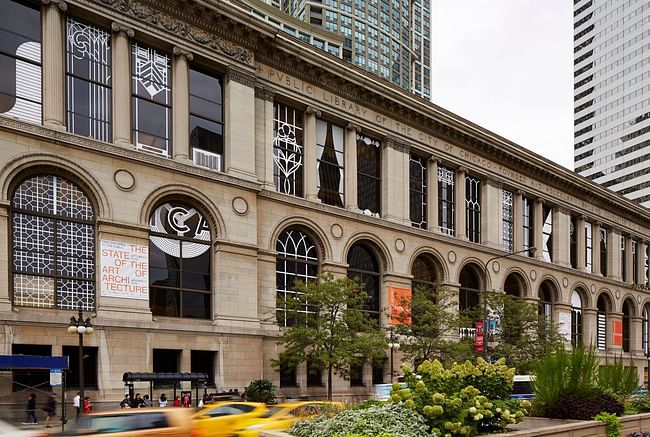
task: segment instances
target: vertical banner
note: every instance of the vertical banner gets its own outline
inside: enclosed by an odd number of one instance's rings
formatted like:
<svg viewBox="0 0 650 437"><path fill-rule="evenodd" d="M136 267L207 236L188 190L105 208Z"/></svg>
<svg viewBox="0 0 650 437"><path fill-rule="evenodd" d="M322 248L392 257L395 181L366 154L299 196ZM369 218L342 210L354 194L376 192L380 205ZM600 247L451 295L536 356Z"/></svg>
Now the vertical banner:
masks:
<svg viewBox="0 0 650 437"><path fill-rule="evenodd" d="M623 330L622 321L618 320L614 320L612 323L613 333L613 345L616 346L622 346L623 344Z"/></svg>
<svg viewBox="0 0 650 437"><path fill-rule="evenodd" d="M101 271L100 292L102 296L145 300L149 300L149 278L148 255L148 245L136 245L124 242L109 240L101 240L100 244L101 256Z"/></svg>
<svg viewBox="0 0 650 437"><path fill-rule="evenodd" d="M392 325L402 324L409 325L411 324L411 318L404 306L405 303L409 303L411 298L411 290L408 288L388 287L388 302L389 324Z"/></svg>
<svg viewBox="0 0 650 437"><path fill-rule="evenodd" d="M558 326L558 330L559 334L563 337L565 341L571 341L571 313L566 311L558 311L558 320L559 318Z"/></svg>
<svg viewBox="0 0 650 437"><path fill-rule="evenodd" d="M478 353L483 353L484 351L484 322L482 321L476 321L475 324L476 331L475 338L475 352Z"/></svg>

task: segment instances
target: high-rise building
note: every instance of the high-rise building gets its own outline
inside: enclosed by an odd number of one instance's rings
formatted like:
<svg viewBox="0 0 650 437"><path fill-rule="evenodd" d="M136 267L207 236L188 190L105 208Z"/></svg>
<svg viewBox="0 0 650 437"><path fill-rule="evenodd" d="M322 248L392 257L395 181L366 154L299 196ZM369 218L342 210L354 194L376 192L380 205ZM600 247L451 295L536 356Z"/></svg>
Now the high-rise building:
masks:
<svg viewBox="0 0 650 437"><path fill-rule="evenodd" d="M650 208L650 0L574 0L574 163L576 172L643 205Z"/></svg>
<svg viewBox="0 0 650 437"><path fill-rule="evenodd" d="M314 0L263 0L289 15L314 27L321 28L343 37L343 46L339 56L346 60L428 100L431 98L431 6L429 2L420 0ZM312 44L336 54L326 41L312 40ZM252 0L245 2L254 6L258 1ZM283 30L287 31L284 25L277 25ZM288 31L294 31L292 26Z"/></svg>

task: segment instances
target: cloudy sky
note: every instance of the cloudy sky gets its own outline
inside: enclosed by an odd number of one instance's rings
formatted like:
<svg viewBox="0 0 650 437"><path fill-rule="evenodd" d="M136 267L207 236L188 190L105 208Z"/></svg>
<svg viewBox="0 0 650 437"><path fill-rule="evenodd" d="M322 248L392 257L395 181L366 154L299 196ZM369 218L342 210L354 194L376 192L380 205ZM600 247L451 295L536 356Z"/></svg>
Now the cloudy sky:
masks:
<svg viewBox="0 0 650 437"><path fill-rule="evenodd" d="M572 170L573 160L573 2L564 0L432 0L433 22L433 102L471 121Z"/></svg>

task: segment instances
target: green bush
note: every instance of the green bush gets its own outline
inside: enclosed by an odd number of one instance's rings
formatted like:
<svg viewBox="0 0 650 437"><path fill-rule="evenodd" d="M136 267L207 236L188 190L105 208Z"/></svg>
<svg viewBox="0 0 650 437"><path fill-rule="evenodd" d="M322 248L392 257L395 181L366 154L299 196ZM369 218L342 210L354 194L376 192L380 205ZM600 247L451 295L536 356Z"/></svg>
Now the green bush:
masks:
<svg viewBox="0 0 650 437"><path fill-rule="evenodd" d="M606 433L607 437L621 437L622 424L616 415L607 413L601 412L594 417L595 420L604 422L606 425Z"/></svg>
<svg viewBox="0 0 650 437"><path fill-rule="evenodd" d="M613 364L608 364L599 368L598 371L597 384L600 389L611 394L622 402L627 401L637 388L639 384L637 369L631 366L624 366L622 357L615 359Z"/></svg>
<svg viewBox="0 0 650 437"><path fill-rule="evenodd" d="M332 437L394 437L394 435L393 434L385 433L370 435L372 434L360 434L354 433L356 434L346 434L343 436L336 435Z"/></svg>
<svg viewBox="0 0 650 437"><path fill-rule="evenodd" d="M495 364L490 364L479 358L476 365L468 361L461 364L454 364L447 370L436 360L432 362L426 361L417 367L417 374L407 369L405 373L406 388L402 388L399 384L394 384L389 401L401 404L423 415L433 434L447 436L473 436L479 433L491 432L501 430L508 425L521 421L526 413L525 407L531 405L526 401L521 402L510 398L515 370L506 366L504 360L500 360Z"/></svg>
<svg viewBox="0 0 650 437"><path fill-rule="evenodd" d="M254 402L273 403L275 400L275 394L277 390L277 387L273 385L271 381L267 379L259 379L251 382L246 388L242 397L249 401Z"/></svg>
<svg viewBox="0 0 650 437"><path fill-rule="evenodd" d="M331 418L319 417L313 420L309 420L296 423L288 432L293 435L299 437L325 437L355 435L377 437L420 437L428 435L428 428L423 417L401 405L389 403L380 404L361 409L348 409L343 411Z"/></svg>

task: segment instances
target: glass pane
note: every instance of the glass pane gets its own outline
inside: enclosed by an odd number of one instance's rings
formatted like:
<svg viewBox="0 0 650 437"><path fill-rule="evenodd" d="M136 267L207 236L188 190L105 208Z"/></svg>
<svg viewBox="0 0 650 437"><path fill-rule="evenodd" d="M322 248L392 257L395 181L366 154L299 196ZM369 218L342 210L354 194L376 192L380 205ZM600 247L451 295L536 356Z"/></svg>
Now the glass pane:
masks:
<svg viewBox="0 0 650 437"><path fill-rule="evenodd" d="M209 319L211 311L210 302L210 294L204 293L197 293L185 291L182 293L183 299L183 313L182 317L191 318Z"/></svg>
<svg viewBox="0 0 650 437"><path fill-rule="evenodd" d="M180 301L179 292L174 290L162 289L152 287L150 291L151 310L154 315L173 317L180 317Z"/></svg>
<svg viewBox="0 0 650 437"><path fill-rule="evenodd" d="M201 118L194 116L190 116L190 144L192 148L196 148L218 154L223 154L223 125Z"/></svg>

